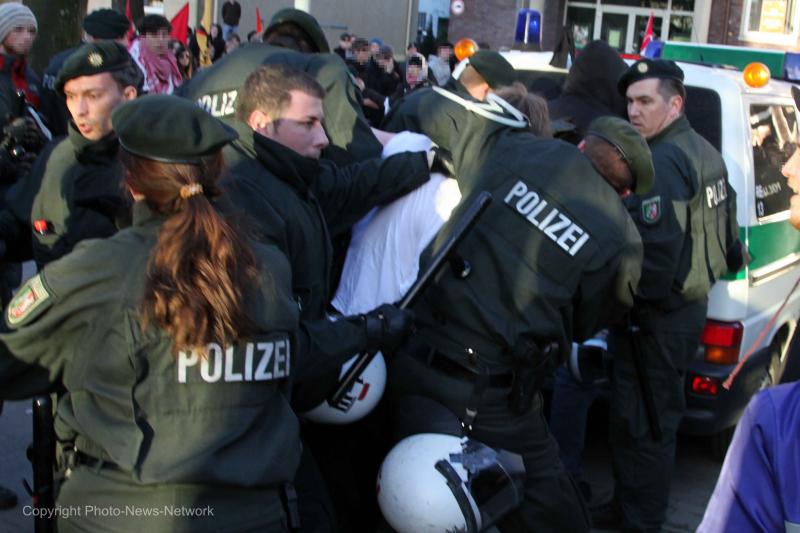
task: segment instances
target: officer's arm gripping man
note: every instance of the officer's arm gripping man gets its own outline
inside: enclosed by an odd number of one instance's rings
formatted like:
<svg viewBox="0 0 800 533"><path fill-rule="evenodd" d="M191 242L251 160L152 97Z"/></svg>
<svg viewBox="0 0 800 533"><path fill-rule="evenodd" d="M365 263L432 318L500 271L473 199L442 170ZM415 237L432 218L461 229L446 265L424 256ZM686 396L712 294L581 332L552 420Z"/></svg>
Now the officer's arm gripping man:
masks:
<svg viewBox="0 0 800 533"><path fill-rule="evenodd" d="M388 203L420 186L428 180L430 175L427 152L407 152L394 155L384 160L374 159L337 168L333 165L324 161L320 163L326 167L315 184L315 193L322 207L326 221L333 237L348 229L374 207Z"/></svg>

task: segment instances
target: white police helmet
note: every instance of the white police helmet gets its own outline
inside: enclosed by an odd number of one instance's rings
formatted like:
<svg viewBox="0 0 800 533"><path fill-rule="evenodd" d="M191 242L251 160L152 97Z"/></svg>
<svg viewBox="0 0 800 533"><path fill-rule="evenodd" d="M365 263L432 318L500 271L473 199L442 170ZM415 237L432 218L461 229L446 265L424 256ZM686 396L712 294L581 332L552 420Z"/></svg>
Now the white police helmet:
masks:
<svg viewBox="0 0 800 533"><path fill-rule="evenodd" d="M586 385L602 385L609 382L610 359L605 338L596 337L587 340L581 344L573 343L568 362L568 369L573 378L580 383Z"/></svg>
<svg viewBox="0 0 800 533"><path fill-rule="evenodd" d="M384 517L392 528L400 533L438 533L449 531L476 533L489 527L507 513L518 506L523 497L524 467L520 456L502 450L498 451L470 438L430 433L422 433L405 438L394 447L384 460L378 475L378 502Z"/></svg>
<svg viewBox="0 0 800 533"><path fill-rule="evenodd" d="M338 405L333 406L327 399L313 409L303 414L304 418L313 422L336 425L350 424L359 420L371 412L382 398L386 385L386 365L382 354L378 352ZM342 365L340 378L344 376L348 368L353 364L357 357L355 356Z"/></svg>

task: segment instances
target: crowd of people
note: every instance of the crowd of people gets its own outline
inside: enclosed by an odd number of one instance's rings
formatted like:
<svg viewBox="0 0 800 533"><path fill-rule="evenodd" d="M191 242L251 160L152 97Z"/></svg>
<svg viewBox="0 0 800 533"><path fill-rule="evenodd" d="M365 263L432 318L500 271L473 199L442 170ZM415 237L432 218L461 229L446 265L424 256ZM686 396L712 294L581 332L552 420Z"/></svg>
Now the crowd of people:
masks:
<svg viewBox="0 0 800 533"><path fill-rule="evenodd" d="M171 41L166 18L146 15L129 43L127 18L113 10L98 10L85 17L83 43L52 58L42 85L25 61L36 36L37 19L22 3L0 4L0 117L4 119L0 235L5 326L0 334L0 401L54 394L58 484L52 517L61 531L129 530L176 531L587 531L595 527L658 532L666 518L686 365L699 344L710 288L722 274L741 269L747 259L736 224L735 200L721 155L692 128L684 114L683 71L671 61L642 59L629 66L604 42L589 43L576 60L558 99L549 101L527 90L503 55L484 48L457 63L447 42L426 60L411 44L402 64L383 41L344 34L333 51L314 17L293 7L276 11L263 34L238 38L239 2L227 0L201 51L196 32L185 45ZM610 429L615 487L612 499L590 509L591 491L580 466L586 411L597 393L563 368L573 344L601 334L614 358L610 390ZM739 504L728 519L707 515L706 530L800 522L796 506ZM476 202L493 199L414 301L403 301L422 269L437 259ZM791 392L784 390L757 402L747 420L752 427L792 419ZM343 403L333 398L346 362L361 353L376 355ZM724 470L711 505L733 507L740 493L741 469ZM320 424L319 411L345 416L356 403L374 399L371 410L346 424ZM738 432L732 450L753 455L772 443L767 437L750 445ZM164 509L161 513L92 513L87 508ZM34 260L39 271L20 286L20 262ZM549 424L542 391L555 374ZM708 187L728 190L718 203L703 201ZM796 188L798 154L783 169ZM2 489L0 507L16 505L14 492ZM800 201L792 200L792 222L800 228Z"/></svg>

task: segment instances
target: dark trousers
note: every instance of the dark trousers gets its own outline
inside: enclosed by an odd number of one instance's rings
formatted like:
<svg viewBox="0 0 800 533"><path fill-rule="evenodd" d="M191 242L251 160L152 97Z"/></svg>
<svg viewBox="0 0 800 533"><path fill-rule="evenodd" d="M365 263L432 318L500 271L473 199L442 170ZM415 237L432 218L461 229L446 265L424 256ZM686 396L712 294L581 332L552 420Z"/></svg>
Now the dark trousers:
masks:
<svg viewBox="0 0 800 533"><path fill-rule="evenodd" d="M704 322L706 307L704 303L690 306L664 319L657 317L642 325L642 331L634 337L624 332L612 332L608 339L609 349L613 356L610 411L610 434L615 482L615 499L622 509L624 531L658 531L665 520L675 456L676 435L685 407L684 383L687 364L697 351ZM657 442L651 435L641 390L633 362L634 352L634 338L638 342L662 434Z"/></svg>
<svg viewBox="0 0 800 533"><path fill-rule="evenodd" d="M463 417L468 403L478 411L470 437L490 446L504 449L522 456L526 468L525 499L521 506L502 520L498 527L503 532L549 531L560 532L580 532L589 530L590 520L586 506L576 486L558 458L558 447L549 430L542 411L542 395L537 395L529 412L521 415L512 412L508 407L509 388L487 388L473 403L473 383L463 379L451 377L407 354L401 354L392 361L389 377L391 400L396 402L405 395L417 395L429 398L445 406L458 416Z"/></svg>

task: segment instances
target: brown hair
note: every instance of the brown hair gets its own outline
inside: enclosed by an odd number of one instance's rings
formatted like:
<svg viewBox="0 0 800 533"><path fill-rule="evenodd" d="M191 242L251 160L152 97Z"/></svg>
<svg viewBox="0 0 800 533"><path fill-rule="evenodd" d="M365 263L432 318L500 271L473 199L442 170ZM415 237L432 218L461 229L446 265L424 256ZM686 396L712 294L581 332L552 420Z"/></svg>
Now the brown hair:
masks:
<svg viewBox="0 0 800 533"><path fill-rule="evenodd" d="M292 22L284 22L275 26L268 27L263 33L262 38L263 42L276 46L290 49L304 53L315 53L319 51L306 31L305 31L298 25Z"/></svg>
<svg viewBox="0 0 800 533"><path fill-rule="evenodd" d="M501 87L494 92L518 110L529 119L530 124L529 128L531 132L540 137L551 137L549 111L546 100L539 96L529 92L524 84L515 81L512 85Z"/></svg>
<svg viewBox="0 0 800 533"><path fill-rule="evenodd" d="M323 100L326 91L314 78L302 71L283 65L269 65L260 67L250 74L239 91L236 103L236 117L246 123L253 111L259 110L263 112L272 120L278 119L290 103L291 99L290 91L298 91Z"/></svg>
<svg viewBox="0 0 800 533"><path fill-rule="evenodd" d="M257 274L254 254L247 243L224 217L219 215L209 199L220 194L216 181L222 170L223 161L221 152L205 158L201 164L165 163L139 157L120 149L120 159L125 168L125 184L132 190L144 196L147 204L153 211L168 217L161 227L156 244L150 254L143 298L140 307L140 318L143 329L152 322L167 331L173 339L173 352L195 349L203 353L208 342L230 343L247 336L253 331L253 324L246 314L243 303L246 290L256 284Z"/></svg>

